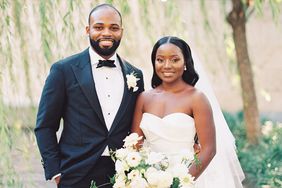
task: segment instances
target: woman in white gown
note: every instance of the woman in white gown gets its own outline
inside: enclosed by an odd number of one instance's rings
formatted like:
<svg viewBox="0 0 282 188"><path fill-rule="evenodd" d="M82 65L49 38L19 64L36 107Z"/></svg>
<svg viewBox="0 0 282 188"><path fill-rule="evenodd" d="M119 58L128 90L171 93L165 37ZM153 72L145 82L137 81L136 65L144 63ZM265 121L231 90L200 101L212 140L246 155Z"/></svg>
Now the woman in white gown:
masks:
<svg viewBox="0 0 282 188"><path fill-rule="evenodd" d="M201 165L192 164L187 170L196 180L196 188L233 188L242 187L241 183L243 176L242 170L237 158L234 146L234 140L225 122L220 109L211 91L206 93L213 96L206 96L198 89L194 87L200 77L195 70L190 48L186 42L176 37L164 37L157 41L153 48L151 56L153 67L152 85L153 89L142 93L139 97L137 101L133 122L132 131L137 133L145 138L145 142L153 151L166 153L168 156L172 156L185 150L193 152L194 138L196 134L199 138L200 150L197 155ZM204 90L211 90L206 86L202 86Z"/></svg>

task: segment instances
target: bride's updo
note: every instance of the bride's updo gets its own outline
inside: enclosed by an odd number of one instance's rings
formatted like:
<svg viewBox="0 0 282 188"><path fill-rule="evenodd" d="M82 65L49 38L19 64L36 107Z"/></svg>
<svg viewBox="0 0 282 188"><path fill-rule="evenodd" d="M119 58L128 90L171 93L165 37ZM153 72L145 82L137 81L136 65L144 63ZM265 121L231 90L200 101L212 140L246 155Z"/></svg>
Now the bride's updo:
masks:
<svg viewBox="0 0 282 188"><path fill-rule="evenodd" d="M159 47L164 44L169 43L173 44L180 48L184 57L185 64L186 68L183 73L182 77L184 81L190 85L194 86L197 82L199 78L199 77L194 67L194 64L190 48L188 44L183 40L177 37L171 36L167 36L158 40L154 46L151 55L151 59L153 67L153 74L151 82L152 89L158 86L162 83L162 81L156 73L155 68L155 66L156 54Z"/></svg>

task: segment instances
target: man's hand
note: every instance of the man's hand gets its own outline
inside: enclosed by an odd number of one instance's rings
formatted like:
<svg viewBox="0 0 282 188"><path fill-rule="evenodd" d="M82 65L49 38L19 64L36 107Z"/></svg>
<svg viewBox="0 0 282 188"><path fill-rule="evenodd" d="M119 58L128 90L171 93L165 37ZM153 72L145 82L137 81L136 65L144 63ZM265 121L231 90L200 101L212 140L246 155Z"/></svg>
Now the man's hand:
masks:
<svg viewBox="0 0 282 188"><path fill-rule="evenodd" d="M54 179L56 184L58 185L60 182L60 180L61 176L59 176Z"/></svg>

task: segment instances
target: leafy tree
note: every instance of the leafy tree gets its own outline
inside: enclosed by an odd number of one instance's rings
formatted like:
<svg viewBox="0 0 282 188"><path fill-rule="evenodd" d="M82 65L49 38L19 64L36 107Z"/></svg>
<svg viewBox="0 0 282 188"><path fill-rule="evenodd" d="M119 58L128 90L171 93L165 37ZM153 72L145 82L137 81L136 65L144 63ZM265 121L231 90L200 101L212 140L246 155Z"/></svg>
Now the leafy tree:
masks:
<svg viewBox="0 0 282 188"><path fill-rule="evenodd" d="M260 132L259 115L257 102L255 88L253 78L253 74L250 60L248 51L246 33L246 13L244 9L244 4L247 8L247 4L245 4L240 0L232 0L233 7L227 18L227 19L233 30L233 37L235 45L238 69L240 76L241 85L242 89L242 93L244 113L246 127L247 135L249 142L253 144L257 144Z"/></svg>
<svg viewBox="0 0 282 188"><path fill-rule="evenodd" d="M257 1L249 0L232 0L232 9L227 18L228 23L231 25L233 32L233 39L234 41L237 60L237 64L240 77L242 92L243 105L245 121L247 137L250 144L257 144L260 133L259 113L258 108L256 95L252 69L251 62L249 56L247 43L246 32L246 24L249 16L256 10L262 15L262 7L266 0L255 0ZM277 0L268 0L268 4L269 2L275 19L279 11L279 6L278 6L281 1Z"/></svg>

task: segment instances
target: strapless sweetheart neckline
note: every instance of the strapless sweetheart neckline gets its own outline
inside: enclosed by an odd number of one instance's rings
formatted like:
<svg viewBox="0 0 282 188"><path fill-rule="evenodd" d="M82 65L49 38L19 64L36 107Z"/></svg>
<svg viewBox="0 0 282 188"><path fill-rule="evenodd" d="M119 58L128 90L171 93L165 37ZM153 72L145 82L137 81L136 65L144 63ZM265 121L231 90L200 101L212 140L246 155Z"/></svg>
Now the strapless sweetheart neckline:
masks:
<svg viewBox="0 0 282 188"><path fill-rule="evenodd" d="M152 151L166 153L176 153L186 149L193 152L193 147L195 132L196 132L194 119L190 116L184 113L180 112L176 112L168 114L163 117L160 117L154 114L145 112L140 123L140 127L142 130L146 139L145 141L152 150Z"/></svg>
<svg viewBox="0 0 282 188"><path fill-rule="evenodd" d="M175 112L165 115L162 117L156 115L152 113L145 112L144 114L143 112L143 116L145 114L156 117L156 118L161 119L165 119L171 116L176 115L182 115L190 118L194 120L195 119L191 116L185 113L181 112Z"/></svg>

